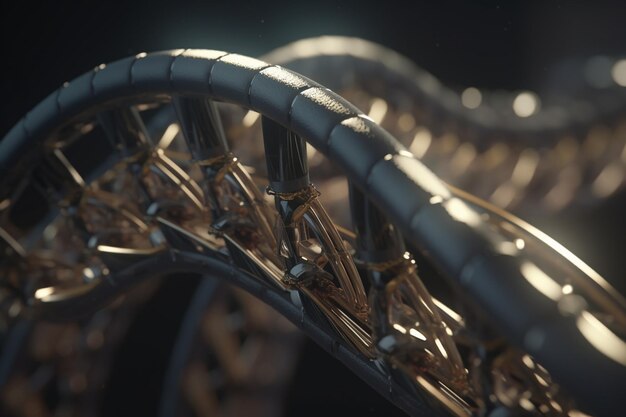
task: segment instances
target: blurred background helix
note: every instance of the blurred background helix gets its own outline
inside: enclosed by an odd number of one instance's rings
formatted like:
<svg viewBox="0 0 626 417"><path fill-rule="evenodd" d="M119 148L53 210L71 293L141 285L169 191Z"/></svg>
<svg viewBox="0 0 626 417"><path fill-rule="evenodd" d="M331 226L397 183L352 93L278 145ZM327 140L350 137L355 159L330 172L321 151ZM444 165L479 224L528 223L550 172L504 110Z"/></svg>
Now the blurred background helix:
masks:
<svg viewBox="0 0 626 417"><path fill-rule="evenodd" d="M567 107L581 97L587 97L612 91L623 100L626 87L626 6L625 2L539 1L412 1L349 2L320 0L308 2L265 2L261 1L195 2L152 1L114 2L99 1L67 2L3 2L0 14L3 44L0 114L0 136L4 135L18 119L60 84L99 64L141 52L184 47L220 49L257 57L295 41L327 34L365 39L395 51L436 78L454 94L458 107L467 112L479 106L506 107L515 126L531 125L533 114L543 111L552 96ZM626 233L624 184L626 175L626 117L624 105L620 116L612 114L590 127L583 122L571 124L572 143L559 136L560 152L579 152L579 165L597 153L599 157L587 190L575 186L563 204L543 205L538 201L517 205L495 186L482 196L512 210L560 241L609 280L621 292L626 294ZM111 373L98 389L106 400L102 415L156 415L166 366L153 366L169 359L186 310L200 284L192 279L187 287L174 287L171 282L137 295L133 318L119 334L129 334L110 355ZM390 415L393 410L339 364L325 360L325 354L310 342L303 342L294 365L294 376L286 388L284 415L304 416L335 412ZM440 161L453 159L455 152L435 158L424 150L424 160L441 176L451 169ZM401 120L401 111L393 119L411 135L422 134L418 118ZM447 141L453 151L463 144L464 127L455 127L456 142ZM477 154L487 153L491 147L480 148L480 133L469 129ZM163 294L178 294L167 315L160 311L165 302ZM363 111L375 112L371 99L386 99L384 91L365 100ZM57 415L34 410L12 411L17 415ZM556 167L550 175L567 177L569 171ZM542 149L542 143L524 144L517 156L526 148ZM427 131L434 143L440 138L435 127ZM26 400L31 397L11 391L11 397ZM74 389L84 382L74 379ZM325 377L329 372L337 376L331 380ZM513 142L517 137L501 136Z"/></svg>

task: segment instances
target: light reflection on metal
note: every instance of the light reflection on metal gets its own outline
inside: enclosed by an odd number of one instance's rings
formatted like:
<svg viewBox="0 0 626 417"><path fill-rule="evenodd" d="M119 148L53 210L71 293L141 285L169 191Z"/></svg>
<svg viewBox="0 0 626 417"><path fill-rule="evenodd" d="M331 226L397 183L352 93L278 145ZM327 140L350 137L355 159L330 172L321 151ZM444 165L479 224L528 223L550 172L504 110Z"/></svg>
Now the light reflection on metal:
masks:
<svg viewBox="0 0 626 417"><path fill-rule="evenodd" d="M26 251L18 241L5 230L0 226L0 239L7 243L10 248L21 257L26 257Z"/></svg>
<svg viewBox="0 0 626 417"><path fill-rule="evenodd" d="M49 287L41 288L35 291L34 297L36 302L47 304L60 303L65 301L74 299L90 292L94 287L98 285L98 282L94 281L93 282L79 286L67 288Z"/></svg>
<svg viewBox="0 0 626 417"><path fill-rule="evenodd" d="M182 189L183 191L196 206L200 209L204 209L204 197L201 187L183 170L173 161L165 155L163 149L157 149L156 154L157 155L154 161L154 166L157 168L172 181Z"/></svg>
<svg viewBox="0 0 626 417"><path fill-rule="evenodd" d="M171 144L177 135L180 131L180 126L176 123L171 123L166 129L158 143L157 147L161 149L167 149Z"/></svg>
<svg viewBox="0 0 626 417"><path fill-rule="evenodd" d="M626 87L626 59L621 59L614 64L611 70L611 74L615 83L622 87Z"/></svg>
<svg viewBox="0 0 626 417"><path fill-rule="evenodd" d="M467 405L459 398L455 396L453 397L445 395L443 391L422 376L417 376L416 379L417 383L430 394L443 404L456 416L460 417L467 416L467 417L472 416L472 412L468 409Z"/></svg>
<svg viewBox="0 0 626 417"><path fill-rule="evenodd" d="M539 104L539 99L534 93L530 92L523 92L518 94L515 98L513 102L513 109L515 113L518 117L523 118L528 117L532 115L538 110Z"/></svg>
<svg viewBox="0 0 626 417"><path fill-rule="evenodd" d="M61 150L55 149L53 152L55 156L61 163L70 175L71 177L79 187L85 187L85 181L64 155Z"/></svg>
<svg viewBox="0 0 626 417"><path fill-rule="evenodd" d="M368 115L372 120L378 124L381 124L387 112L388 107L386 101L377 97L376 99L372 100L370 110Z"/></svg>
<svg viewBox="0 0 626 417"><path fill-rule="evenodd" d="M260 114L251 110L246 113L246 114L243 119L242 122L245 127L250 127L254 125L259 119L260 118Z"/></svg>
<svg viewBox="0 0 626 417"><path fill-rule="evenodd" d="M521 272L530 284L547 297L555 301L559 300L563 294L561 286L543 271L531 262L526 261L521 264Z"/></svg>
<svg viewBox="0 0 626 417"><path fill-rule="evenodd" d="M140 249L136 248L129 248L117 247L106 245L98 245L96 249L100 252L105 253L116 254L120 255L141 256L146 256L153 255L157 253L163 249L156 247L154 248L144 248Z"/></svg>
<svg viewBox="0 0 626 417"><path fill-rule="evenodd" d="M559 173L554 186L544 197L544 201L551 209L558 210L568 205L573 199L575 197L575 193L581 183L581 174L576 166L570 166Z"/></svg>
<svg viewBox="0 0 626 417"><path fill-rule="evenodd" d="M370 268L382 278L374 278L370 292L371 321L377 349L391 366L400 370L424 389L434 395L437 400L456 416L471 415L478 406L461 357L454 340L454 333L450 327L457 329L462 326L462 320L459 315L439 301L432 298L416 273L415 263L407 252L401 259L380 264L370 264ZM381 281L383 276L393 277L387 281Z"/></svg>
<svg viewBox="0 0 626 417"><path fill-rule="evenodd" d="M551 249L563 259L572 265L584 275L585 279L589 278L598 288L596 289L587 287L588 294L591 298L596 300L608 310L621 325L626 327L626 300L599 274L580 259L556 241L538 229L522 220L455 187L448 185L454 194L502 218L509 224L509 228L517 233L522 233ZM528 239L526 242L528 246Z"/></svg>
<svg viewBox="0 0 626 417"><path fill-rule="evenodd" d="M616 191L623 181L626 169L620 162L613 162L605 167L593 182L591 188L594 194L600 197L607 197Z"/></svg>
<svg viewBox="0 0 626 417"><path fill-rule="evenodd" d="M462 92L461 97L462 104L466 107L470 109L475 109L479 107L482 101L482 96L481 91L474 87L468 87Z"/></svg>
<svg viewBox="0 0 626 417"><path fill-rule="evenodd" d="M423 341L426 341L426 336L414 328L409 329L409 334L414 337ZM442 350L442 354L446 351L444 349L441 345L440 349ZM440 346L440 342L437 338L438 346ZM394 328L396 328L395 326L400 326L394 323ZM447 353L443 356L447 357Z"/></svg>
<svg viewBox="0 0 626 417"><path fill-rule="evenodd" d="M0 201L0 212L6 209L10 206L11 202L12 201L8 198L1 200Z"/></svg>
<svg viewBox="0 0 626 417"><path fill-rule="evenodd" d="M489 199L491 202L499 207L508 208L514 200L518 195L516 187L510 182L505 182L498 186Z"/></svg>
<svg viewBox="0 0 626 417"><path fill-rule="evenodd" d="M420 128L415 134L412 142L409 147L409 150L414 154L416 158L421 158L424 156L432 142L432 135L429 130L424 128Z"/></svg>
<svg viewBox="0 0 626 417"><path fill-rule="evenodd" d="M576 323L578 328L585 338L597 349L608 357L626 367L626 342L619 337L591 313L587 311L583 311L577 319Z"/></svg>
<svg viewBox="0 0 626 417"><path fill-rule="evenodd" d="M55 288L53 287L47 287L43 288L40 288L35 291L34 296L35 298L39 299L43 299L53 294Z"/></svg>
<svg viewBox="0 0 626 417"><path fill-rule="evenodd" d="M450 162L451 170L450 176L456 177L460 176L467 172L468 167L469 167L476 157L477 153L474 145L470 143L462 143L452 157Z"/></svg>
<svg viewBox="0 0 626 417"><path fill-rule="evenodd" d="M512 174L511 180L514 185L521 188L526 187L531 181L539 162L539 154L534 150L529 148L522 151Z"/></svg>
<svg viewBox="0 0 626 417"><path fill-rule="evenodd" d="M622 365L626 366L626 342L591 312L599 308L606 314L610 314L614 325L622 330L626 328L625 300L597 273L561 245L537 229L511 215L489 205L459 190L452 188L453 192L480 207L488 210L508 221L504 224L513 233L518 234L522 233L527 235L525 246L529 249L529 237L536 239L538 243L553 250L575 268L560 270L559 275L550 275L530 260L522 260L520 264L520 272L533 287L556 303L561 314L576 316L576 325L581 333L598 351Z"/></svg>
<svg viewBox="0 0 626 417"><path fill-rule="evenodd" d="M467 224L474 227L478 227L482 222L480 215L473 210L470 209L461 199L453 197L447 200L442 204L450 214L456 220Z"/></svg>
<svg viewBox="0 0 626 417"><path fill-rule="evenodd" d="M412 130L415 126L415 119L411 114L407 113L404 113L398 117L398 125L400 129L404 132L408 132Z"/></svg>

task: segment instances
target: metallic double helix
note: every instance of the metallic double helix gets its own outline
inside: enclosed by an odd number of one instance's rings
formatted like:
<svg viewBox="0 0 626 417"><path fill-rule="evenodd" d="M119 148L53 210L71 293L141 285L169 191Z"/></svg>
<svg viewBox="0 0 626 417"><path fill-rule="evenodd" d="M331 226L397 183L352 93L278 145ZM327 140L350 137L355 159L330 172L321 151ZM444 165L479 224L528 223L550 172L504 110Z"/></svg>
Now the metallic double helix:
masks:
<svg viewBox="0 0 626 417"><path fill-rule="evenodd" d="M429 83L388 82L384 101L370 73L345 70L353 77L341 87L369 106L368 116L332 91L294 72L252 58L211 50L178 50L139 55L98 67L60 88L24 117L0 144L0 283L5 345L0 373L3 407L8 415L35 415L46 404L15 400L33 380L49 386L57 369L43 366L29 376L17 371L20 363L53 359L68 377L57 396L71 400L81 393L85 403L96 394L88 388L104 376L101 370L69 369L61 365L70 354L93 362L105 340L115 341L114 316L131 315L162 279L178 272L209 276L193 311L211 310L208 300L216 300L216 312L181 329L163 392L185 393L162 397L160 415L172 415L183 409L196 415L272 415L283 391L298 342L293 329L244 292L216 289L215 280L244 289L283 315L394 404L412 415L496 416L511 415L611 415L622 406L621 389L626 373L626 301L597 273L545 234L506 212L438 179L418 158L434 155L456 161L441 169L476 186L488 162L512 170L506 181L483 188L493 202L513 207L540 199L531 184L542 181L544 159L562 151L570 125L565 121L545 134L555 139L546 147L528 147L536 129L515 134L524 151L503 150L493 139L516 131L517 125L445 104L424 116L414 109L429 104L401 97ZM364 57L362 40L318 39L320 48L336 45L335 54L363 66L393 65L397 56L378 51L378 60ZM585 187L614 192L620 187L605 170L617 162L615 158L603 166L590 162L588 172L602 171ZM433 140L439 128L420 116L446 123L458 119L457 139L443 146L453 154L435 151L447 140ZM271 54L268 60L309 66L312 56L285 55L286 51L311 50L311 44L301 43ZM243 408L244 384L268 387L266 402ZM57 347L53 340L67 330L82 334L75 346ZM20 339L40 337L32 346L50 346L54 352L20 351ZM211 349L211 372L195 347L199 336ZM378 123L402 130L411 143L397 140ZM510 183L515 196L499 201L496 191ZM82 318L79 325L44 324L49 320ZM588 137L581 146L597 141L590 121ZM431 80L430 99L444 90ZM573 196L550 208L559 209L575 200ZM565 164L573 164L584 154L577 151ZM250 360L249 346L264 354ZM77 415L97 412L75 409L65 414ZM339 51L344 43L351 46L351 54ZM409 77L401 65L395 76ZM618 108L606 110L610 121ZM92 313L116 299L111 307Z"/></svg>

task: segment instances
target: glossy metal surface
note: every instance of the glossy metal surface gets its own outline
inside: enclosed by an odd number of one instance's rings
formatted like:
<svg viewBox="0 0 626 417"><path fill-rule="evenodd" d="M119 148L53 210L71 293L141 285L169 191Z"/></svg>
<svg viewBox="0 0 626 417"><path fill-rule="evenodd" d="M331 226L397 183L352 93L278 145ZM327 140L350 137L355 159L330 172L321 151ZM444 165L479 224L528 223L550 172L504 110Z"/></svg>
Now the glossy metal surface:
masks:
<svg viewBox="0 0 626 417"><path fill-rule="evenodd" d="M584 209L609 198L623 190L626 183L626 89L612 77L611 66L619 66L624 57L589 57L579 62L582 84L569 91L492 91L469 86L454 89L406 57L386 47L363 39L339 36L322 36L297 41L269 52L263 58L296 71L320 82L348 99L391 133L414 154L446 181L498 206L524 216ZM607 80L598 86L595 76ZM603 62L603 69L597 69L598 60ZM562 74L565 79L573 74ZM589 68L595 68L592 77Z"/></svg>
<svg viewBox="0 0 626 417"><path fill-rule="evenodd" d="M62 311L70 314L95 306L138 280L171 269L207 270L252 289L259 297L287 311L286 300L302 313L300 321L318 339L333 342L329 348L373 381L387 380L398 392L395 401L413 413L421 392L452 415L480 415L502 408L563 415L579 412L567 393L601 416L621 401L616 384L624 374L623 353L624 301L592 270L537 230L443 183L400 144L350 104L319 86L287 82L297 76L277 67L268 76L269 65L254 59L212 51L178 51L138 56L91 73L94 99L111 100L112 91L122 96L112 117L92 119L98 105L81 110L59 107L59 117L78 112L50 135L45 123L20 137L21 124L2 145L11 150L25 142L44 143L42 159L57 157L64 182L27 192L38 172L22 161L2 161L1 168L22 176L24 188L7 188L8 202L3 204L2 243L8 255L2 263L3 282L27 302L17 308L15 316L40 317ZM179 100L178 83L196 83L205 96L252 106L255 111L288 114L288 125L266 123L271 195L265 196L256 182L268 185L268 181L251 175L226 146L211 102L177 105L180 121L159 141L147 136L139 111L166 105L169 99ZM306 181L286 192L280 185L305 176L307 164L302 136L335 161L342 162L353 185L356 236L335 225L320 202L318 191ZM454 307L432 297L416 273L416 266L395 227L457 292L450 292ZM78 142L99 131L113 148L101 165L80 168L70 155L67 134ZM41 196L47 203L43 214L21 217L20 207ZM155 81L139 70L153 65L168 68L166 80ZM270 100L277 92L294 95L286 109ZM577 379L580 372L603 377L593 388ZM119 67L132 78L108 85ZM54 262L40 250L63 254L64 263ZM568 390L566 394L547 382L551 374ZM206 75L211 67L209 88L191 69ZM258 87L267 77L273 88ZM156 96L146 105L147 91ZM143 101L129 106L129 97Z"/></svg>

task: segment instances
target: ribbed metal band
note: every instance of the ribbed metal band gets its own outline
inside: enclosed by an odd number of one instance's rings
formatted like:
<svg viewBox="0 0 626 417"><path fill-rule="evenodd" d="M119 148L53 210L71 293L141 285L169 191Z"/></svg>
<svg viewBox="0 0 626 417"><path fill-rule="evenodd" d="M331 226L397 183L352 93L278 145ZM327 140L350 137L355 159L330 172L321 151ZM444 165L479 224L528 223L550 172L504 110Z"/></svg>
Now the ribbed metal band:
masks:
<svg viewBox="0 0 626 417"><path fill-rule="evenodd" d="M503 255L495 249L483 229L460 221L443 207L453 197L447 186L390 135L351 104L331 91L293 72L252 58L210 50L176 50L138 55L99 67L68 83L45 99L22 119L7 135L0 145L0 181L5 188L37 161L37 150L58 127L89 109L109 106L116 101L157 94L182 95L205 95L213 99L235 103L261 113L292 130L342 168L352 182L358 187L399 226L407 240L429 256L442 273L479 307L508 340L530 353L551 372L555 379L584 404L595 410L612 410L622 404L622 389L626 371L590 345L576 327L575 318L562 316L555 303L539 302L541 296L520 273L520 259L513 255ZM530 333L542 335L541 343L528 343ZM32 159L21 158L26 154L32 155Z"/></svg>

